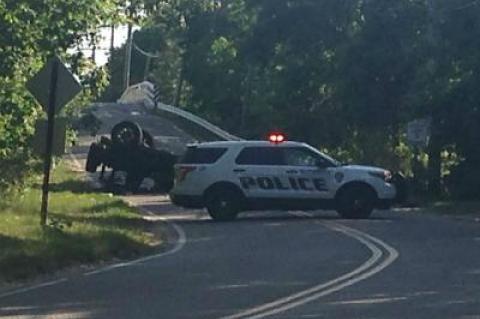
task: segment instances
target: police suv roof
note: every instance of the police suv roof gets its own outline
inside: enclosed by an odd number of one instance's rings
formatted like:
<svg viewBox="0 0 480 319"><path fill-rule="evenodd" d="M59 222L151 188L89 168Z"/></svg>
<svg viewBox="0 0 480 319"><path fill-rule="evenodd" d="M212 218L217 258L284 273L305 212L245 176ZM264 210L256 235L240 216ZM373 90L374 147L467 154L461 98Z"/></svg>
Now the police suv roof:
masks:
<svg viewBox="0 0 480 319"><path fill-rule="evenodd" d="M255 141L251 140L242 140L240 141L221 141L207 142L197 143L186 145L189 147L227 147L236 146L271 147L294 146L303 146L307 144L303 143L294 141L286 141L278 143L272 143L274 142L259 140Z"/></svg>

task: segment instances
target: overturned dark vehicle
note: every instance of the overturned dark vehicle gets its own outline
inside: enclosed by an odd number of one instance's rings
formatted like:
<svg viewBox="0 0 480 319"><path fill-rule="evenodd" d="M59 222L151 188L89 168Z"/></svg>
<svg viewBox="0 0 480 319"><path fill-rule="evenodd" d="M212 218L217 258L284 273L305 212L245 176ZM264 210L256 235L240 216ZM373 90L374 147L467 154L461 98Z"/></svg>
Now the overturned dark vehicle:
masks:
<svg viewBox="0 0 480 319"><path fill-rule="evenodd" d="M154 140L151 134L141 128L136 122L125 121L115 125L111 131L111 138L102 136L99 141L92 143L89 149L86 165L86 171L94 174L101 165L100 179L105 181L109 187L115 183L115 176L116 172L122 172L126 173L125 182L126 191L137 192L145 178L151 178L154 182L154 186L153 190L156 192L168 192L173 187L174 173L174 165L177 160L176 156L164 150L155 149ZM112 172L108 178L104 177L106 168L111 168Z"/></svg>

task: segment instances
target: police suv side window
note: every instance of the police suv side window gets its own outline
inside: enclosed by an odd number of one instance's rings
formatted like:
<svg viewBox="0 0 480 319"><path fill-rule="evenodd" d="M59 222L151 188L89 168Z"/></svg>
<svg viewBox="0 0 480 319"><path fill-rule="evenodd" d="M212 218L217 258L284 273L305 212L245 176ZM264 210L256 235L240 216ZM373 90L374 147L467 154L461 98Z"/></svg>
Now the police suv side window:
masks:
<svg viewBox="0 0 480 319"><path fill-rule="evenodd" d="M180 164L212 164L219 160L222 155L226 152L227 148L209 148L189 147L183 157L179 161Z"/></svg>
<svg viewBox="0 0 480 319"><path fill-rule="evenodd" d="M280 148L270 147L245 147L239 154L235 160L236 164L243 165L283 165L283 159L282 152Z"/></svg>
<svg viewBox="0 0 480 319"><path fill-rule="evenodd" d="M290 148L284 148L284 156L285 164L291 166L316 166L321 161L321 157L307 149L298 147L294 147Z"/></svg>

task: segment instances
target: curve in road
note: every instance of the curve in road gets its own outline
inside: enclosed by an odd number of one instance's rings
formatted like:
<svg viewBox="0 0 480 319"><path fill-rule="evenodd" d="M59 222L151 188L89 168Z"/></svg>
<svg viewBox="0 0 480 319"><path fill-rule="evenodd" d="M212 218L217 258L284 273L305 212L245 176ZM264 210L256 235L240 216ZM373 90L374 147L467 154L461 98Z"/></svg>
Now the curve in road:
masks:
<svg viewBox="0 0 480 319"><path fill-rule="evenodd" d="M253 319L259 319L274 315L305 304L348 287L366 279L380 272L391 264L398 258L399 254L397 250L379 239L361 231L333 222L322 222L316 221L334 231L339 232L360 242L368 248L372 254L370 258L356 269L337 278L283 298L261 305L252 308L230 316L223 317L220 319L242 319L246 318ZM303 216L312 216L307 213L296 212L291 214Z"/></svg>

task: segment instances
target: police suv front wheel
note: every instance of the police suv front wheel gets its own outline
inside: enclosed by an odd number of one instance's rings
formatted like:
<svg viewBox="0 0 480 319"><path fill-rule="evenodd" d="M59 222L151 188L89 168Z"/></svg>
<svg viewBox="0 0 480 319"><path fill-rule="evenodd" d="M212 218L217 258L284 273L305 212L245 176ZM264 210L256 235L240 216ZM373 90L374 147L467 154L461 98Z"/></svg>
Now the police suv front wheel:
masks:
<svg viewBox="0 0 480 319"><path fill-rule="evenodd" d="M231 190L226 189L224 190L217 190L207 194L206 199L206 204L207 210L210 216L216 221L230 221L235 219L240 211L240 200L239 195L235 192Z"/></svg>
<svg viewBox="0 0 480 319"><path fill-rule="evenodd" d="M373 210L376 196L373 190L372 190L366 186L360 185L353 185L340 191L338 195L336 200L337 210L341 217L349 219L364 219L368 218L371 214Z"/></svg>

